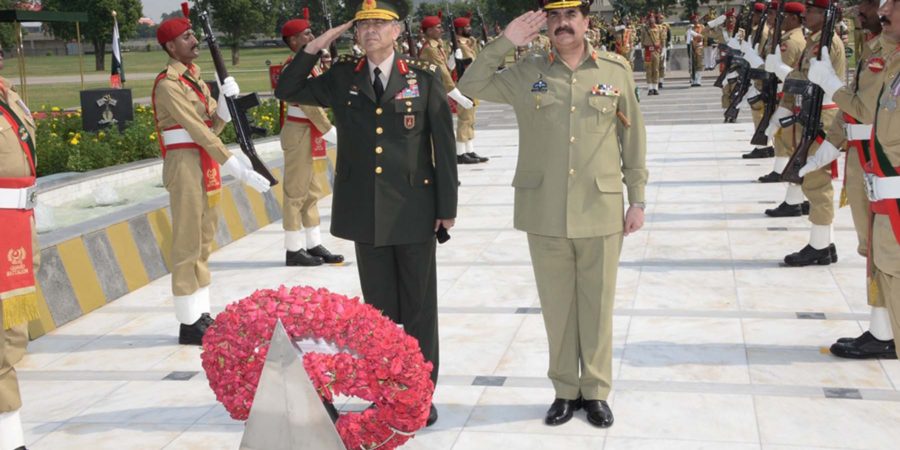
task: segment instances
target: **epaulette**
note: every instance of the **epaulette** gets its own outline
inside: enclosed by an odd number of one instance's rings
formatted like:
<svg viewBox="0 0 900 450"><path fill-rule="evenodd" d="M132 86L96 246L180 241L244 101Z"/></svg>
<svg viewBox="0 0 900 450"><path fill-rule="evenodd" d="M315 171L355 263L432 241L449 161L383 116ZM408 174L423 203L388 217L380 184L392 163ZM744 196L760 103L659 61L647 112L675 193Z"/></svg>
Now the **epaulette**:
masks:
<svg viewBox="0 0 900 450"><path fill-rule="evenodd" d="M619 54L614 52L604 51L597 51L598 58L608 61L614 62L630 70L631 70L631 67L623 56Z"/></svg>
<svg viewBox="0 0 900 450"><path fill-rule="evenodd" d="M345 55L340 55L334 63L334 64L347 63L355 65L359 60L360 58L356 56L349 54L343 54Z"/></svg>
<svg viewBox="0 0 900 450"><path fill-rule="evenodd" d="M176 81L179 80L181 74L178 73L173 67L169 66L167 66L166 71L166 78L170 80Z"/></svg>
<svg viewBox="0 0 900 450"><path fill-rule="evenodd" d="M409 58L410 59L406 59L408 66L431 73L435 73L437 71L437 67L435 64L428 62L422 60Z"/></svg>

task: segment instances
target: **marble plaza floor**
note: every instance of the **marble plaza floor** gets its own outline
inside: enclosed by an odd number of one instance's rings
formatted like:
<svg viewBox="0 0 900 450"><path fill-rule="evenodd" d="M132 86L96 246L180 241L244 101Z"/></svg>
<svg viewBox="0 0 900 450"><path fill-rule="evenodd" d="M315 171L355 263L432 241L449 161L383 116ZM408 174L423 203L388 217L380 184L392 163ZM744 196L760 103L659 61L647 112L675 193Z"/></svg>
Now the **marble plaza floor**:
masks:
<svg viewBox="0 0 900 450"><path fill-rule="evenodd" d="M608 431L592 428L581 412L569 423L552 429L541 422L554 393L547 379L547 345L525 235L512 229L513 191L510 185L516 162L516 130L489 129L478 132L477 151L492 157L488 164L461 167L459 219L450 242L438 248L441 375L435 398L441 419L406 445L412 449L696 449L897 448L900 442L900 366L897 361L844 361L828 355L827 346L838 336L856 336L866 328L868 313L864 292L864 260L855 254L856 241L848 209L839 210L835 231L840 263L828 267L780 268L781 257L806 245L807 224L804 218L768 219L761 212L781 201L784 187L749 182L770 169L771 160L741 161L751 130L748 125L652 125L648 130L650 174L646 229L624 240L614 322L614 392L610 400L617 421ZM31 343L20 369L25 405L23 411L29 449L237 449L243 429L215 400L200 366L199 348L178 346L168 276ZM297 284L319 286L350 295L360 295L352 244L325 236L325 245L350 257L344 267L284 268L280 224L275 223L219 251L212 257L214 310L258 289ZM496 105L484 105L485 115L510 113ZM326 230L331 198L320 203ZM342 408L358 409L365 405L350 400Z"/></svg>

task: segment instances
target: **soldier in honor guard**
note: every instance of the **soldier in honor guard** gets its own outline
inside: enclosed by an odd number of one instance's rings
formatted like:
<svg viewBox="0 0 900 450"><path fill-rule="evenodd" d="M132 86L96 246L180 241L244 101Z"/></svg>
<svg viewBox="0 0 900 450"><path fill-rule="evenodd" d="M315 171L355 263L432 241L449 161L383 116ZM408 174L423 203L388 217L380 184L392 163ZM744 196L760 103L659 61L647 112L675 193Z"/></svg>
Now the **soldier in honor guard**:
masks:
<svg viewBox="0 0 900 450"><path fill-rule="evenodd" d="M882 1L879 11L883 28L881 38L884 51L885 69L875 106L874 129L866 153L868 163L864 167L872 217L869 263L874 273L875 286L882 294L891 317L893 336L900 335L900 175L900 142L897 138L900 127L900 112L897 107L900 94L900 60L897 49L900 44L900 9L894 1Z"/></svg>
<svg viewBox="0 0 900 450"><path fill-rule="evenodd" d="M317 266L323 263L336 264L343 262L345 257L332 253L322 245L319 214L317 202L325 193L315 177L313 154L325 155L326 143L337 144L337 132L323 108L296 104L283 105L283 122L280 138L285 160L283 187L284 192L283 223L285 234L286 266ZM282 38L292 52L283 65L289 65L298 50L315 37L310 27L309 10L304 7L302 19L292 19L284 24L281 31ZM319 76L324 72L320 67L315 67L310 76Z"/></svg>
<svg viewBox="0 0 900 450"><path fill-rule="evenodd" d="M621 24L615 27L615 52L624 58L629 63L629 67L633 69L633 63L632 61L634 45L634 30L630 23L630 18L624 17Z"/></svg>
<svg viewBox="0 0 900 450"><path fill-rule="evenodd" d="M318 61L318 53L353 25L352 21L327 31L307 44L284 70L274 94L283 101L332 108L338 132L338 146L331 228L334 236L354 241L364 301L380 310L418 341L426 360L433 364L431 380L437 382L439 357L437 311L437 284L435 255L436 235L454 226L457 209L457 176L452 119L441 69L435 64L412 60L394 52L393 43L403 31L400 23L408 13L405 0L365 0L352 3L357 37L366 54L365 58L345 56L337 60L329 71L319 77L308 77ZM432 404L427 424L437 421L437 411Z"/></svg>
<svg viewBox="0 0 900 450"><path fill-rule="evenodd" d="M815 142L810 149L810 160L828 160L827 164L817 168L805 167L801 174L803 181L799 187L791 183L784 204L795 210L801 209L801 196L790 193L800 188L802 195L810 200L809 220L811 225L809 244L799 251L788 255L784 259L784 263L789 266L826 265L837 262L837 254L832 235L832 225L834 217L834 192L832 181L837 172L836 164L832 164L837 157L837 149L832 145L823 140L823 146ZM783 79L791 78L807 80L811 60L817 58L825 16L825 12L829 5L829 0L807 0L804 23L811 33L797 65L792 67L780 62L777 54L767 57L766 67ZM831 61L834 72L844 74L846 69L846 60L844 56L844 47L840 37L835 35L829 50L829 54L840 55ZM821 113L822 128L828 131L839 112L831 97L826 96L823 101ZM779 106L778 112L797 111L800 99L786 92ZM780 122L773 117L773 123L770 127L780 127ZM798 137L802 134L802 126L796 123Z"/></svg>
<svg viewBox="0 0 900 450"><path fill-rule="evenodd" d="M3 224L3 231L0 235L0 293L0 450L25 450L25 439L20 413L22 402L15 366L25 355L29 339L27 322L38 319L36 276L40 261L40 253L34 221L34 213L36 186L35 123L30 111L6 79L0 77L0 112L3 116L0 132L0 220ZM0 71L4 66L3 51L0 47Z"/></svg>
<svg viewBox="0 0 900 450"><path fill-rule="evenodd" d="M853 83L847 87L841 76L834 72L828 53L823 53L822 61L810 60L809 79L823 88L827 96L831 96L841 111L826 134L827 139L814 157L810 158L801 173L827 166L838 157L840 148L847 146L847 154L844 189L840 204L849 203L858 238L858 252L863 256L870 256L869 234L871 222L870 205L866 191L863 167L868 164L871 131L879 94L884 83L885 61L895 44L884 46L885 39L880 38L882 27L878 15L879 0L864 0L859 3L857 13L859 22L870 38L866 41L859 59ZM869 329L857 338L847 337L838 339L830 348L831 353L838 357L858 359L875 358L897 358L890 319L883 290L877 288L877 274L867 269L867 296L871 311Z"/></svg>
<svg viewBox="0 0 900 450"><path fill-rule="evenodd" d="M456 61L455 55L451 55L447 49L447 45L442 38L443 33L442 14L440 10L437 15L424 17L420 24L421 31L425 38L423 46L419 55L420 59L434 65L441 74L441 79L449 97L456 102L458 114L460 109L465 110L474 108L474 102L460 93L451 72L455 69ZM483 161L469 154L469 149L466 143L456 140L456 146L457 164L475 164ZM465 119L467 113L462 113ZM474 118L474 111L471 116Z"/></svg>
<svg viewBox="0 0 900 450"><path fill-rule="evenodd" d="M665 15L661 12L657 12L656 17L658 26L664 29L664 36L661 56L660 60L659 77L658 85L660 90L664 87L664 83L668 60L670 51L672 47L672 37L671 26L665 22Z"/></svg>
<svg viewBox="0 0 900 450"><path fill-rule="evenodd" d="M220 166L257 191L264 192L270 188L268 180L254 172L248 160L231 154L217 135L231 119L224 99L240 92L236 82L230 76L222 82L218 101L212 98L208 87L201 77L200 68L192 62L199 56L199 45L189 20L187 3L182 3L184 17L171 18L161 23L157 31L158 41L169 56L166 68L156 79L152 93L152 102L163 160L163 183L169 194L173 235L171 251L173 295L176 317L180 323L179 343L185 345L201 345L203 335L213 320L210 315L209 287L211 280L208 263L219 218L218 203L222 190Z"/></svg>
<svg viewBox="0 0 900 450"><path fill-rule="evenodd" d="M752 49L759 58L765 58L768 52L772 29L778 5L777 0L773 0L770 4L770 11L767 17L766 23L761 23L762 14L766 8L766 4L762 2L757 2L753 5L752 22L752 29L749 34L751 37L756 35L757 27L763 26L761 37L762 42L758 43L752 43L755 49ZM774 156L775 150L770 144L770 138L765 145L755 145L751 151L742 155L742 159L756 159L769 158ZM765 101L761 101L750 105L754 128L758 127L764 116L766 105ZM762 80L755 80L753 86L758 92L762 92ZM749 47L741 50L751 50Z"/></svg>
<svg viewBox="0 0 900 450"><path fill-rule="evenodd" d="M665 43L665 28L658 26L656 14L650 11L646 19L646 24L642 29L640 39L642 45L646 76L648 84L648 95L659 95L659 87L660 71L662 55Z"/></svg>
<svg viewBox="0 0 900 450"><path fill-rule="evenodd" d="M556 397L544 418L547 425L560 425L570 420L577 409L585 408L589 422L598 427L610 427L614 417L606 401L612 385L612 320L619 255L624 236L640 230L644 220L644 192L647 181L645 132L630 65L619 55L592 49L584 37L591 0L558 1L542 0L543 11L528 12L515 19L504 31L504 36L486 47L459 83L464 94L514 106L521 130L518 161L512 184L515 188L514 227L526 232L550 348L549 377L554 385ZM495 68L515 46L528 42L546 22L553 44L552 50L539 57L527 59L498 72ZM624 209L623 180L628 189L629 210Z"/></svg>
<svg viewBox="0 0 900 450"><path fill-rule="evenodd" d="M766 55L766 72L775 73L782 82L793 68L798 65L806 47L806 41L802 25L803 21L802 17L806 10L803 3L791 1L785 4L780 43L777 49L778 59L773 55ZM758 181L762 183L776 183L781 182L781 175L794 151L794 138L796 131L793 125L781 128L779 120L793 114L793 104L790 109L784 108L778 109L772 114L766 134L773 141L774 153L775 158L772 172L759 177ZM808 203L805 202L802 191L799 186L788 184L786 197L789 201L783 202L777 208L766 210L766 215L773 217L799 216L803 214L808 214ZM780 91L776 101L781 102L783 95ZM774 72L775 67L783 67L782 72ZM776 64L779 59L781 64Z"/></svg>
<svg viewBox="0 0 900 450"><path fill-rule="evenodd" d="M718 53L718 44L717 37L711 28L712 27L705 26L703 32L704 41L703 52L704 70L713 70L716 65L716 61ZM713 20L718 16L716 12L713 8L709 8L708 12L700 19L700 24L706 24Z"/></svg>
<svg viewBox="0 0 900 450"><path fill-rule="evenodd" d="M704 64L704 43L706 34L705 27L700 23L698 14L692 14L690 18L692 24L687 28L686 35L686 42L690 44L688 51L691 52L691 56L694 74L691 80L691 87L698 87L702 86L702 71L705 69Z"/></svg>
<svg viewBox="0 0 900 450"><path fill-rule="evenodd" d="M735 11L732 7L723 14L708 22L706 28L710 37L718 42L727 43L731 46L735 46L739 45L739 40L743 38L743 32L737 28ZM735 84L730 82L723 85L722 90L721 104L723 109L727 108L730 104L731 93L734 88ZM715 54L717 59L722 57L723 53L716 47ZM718 65L720 72L729 69L723 65Z"/></svg>
<svg viewBox="0 0 900 450"><path fill-rule="evenodd" d="M457 110L457 129L456 134L457 156L459 157L461 151L472 160L482 163L489 161L489 158L478 155L474 150L476 111L479 102L472 98L473 107L468 109L462 108ZM455 18L453 24L457 36L458 48L455 57L464 67L456 67L456 73L461 74L476 58L481 46L476 38L472 36L471 19L472 15L470 11L466 16Z"/></svg>

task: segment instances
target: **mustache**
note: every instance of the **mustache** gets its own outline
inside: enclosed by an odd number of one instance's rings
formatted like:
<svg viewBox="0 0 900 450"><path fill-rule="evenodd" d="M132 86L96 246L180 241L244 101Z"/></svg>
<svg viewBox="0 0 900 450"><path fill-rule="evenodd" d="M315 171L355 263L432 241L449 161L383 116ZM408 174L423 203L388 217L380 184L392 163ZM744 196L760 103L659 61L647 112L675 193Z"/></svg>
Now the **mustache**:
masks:
<svg viewBox="0 0 900 450"><path fill-rule="evenodd" d="M891 23L890 19L886 16L880 16L879 19L879 21L883 24L889 25Z"/></svg>
<svg viewBox="0 0 900 450"><path fill-rule="evenodd" d="M567 26L561 26L555 30L554 35L558 35L565 32L565 33L569 33L574 35L574 30L571 28Z"/></svg>

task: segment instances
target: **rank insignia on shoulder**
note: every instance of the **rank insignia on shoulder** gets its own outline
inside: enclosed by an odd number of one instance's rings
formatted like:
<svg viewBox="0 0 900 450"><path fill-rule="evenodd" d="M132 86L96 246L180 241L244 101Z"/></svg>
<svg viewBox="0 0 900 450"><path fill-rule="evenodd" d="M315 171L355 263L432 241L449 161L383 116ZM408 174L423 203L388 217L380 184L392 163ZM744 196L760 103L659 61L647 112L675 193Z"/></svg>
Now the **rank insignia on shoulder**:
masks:
<svg viewBox="0 0 900 450"><path fill-rule="evenodd" d="M541 73L539 80L537 81L532 85L531 92L537 92L544 93L548 92L548 85L543 79Z"/></svg>
<svg viewBox="0 0 900 450"><path fill-rule="evenodd" d="M591 96L620 96L620 90L611 85L603 84L599 84L592 87L591 90Z"/></svg>

